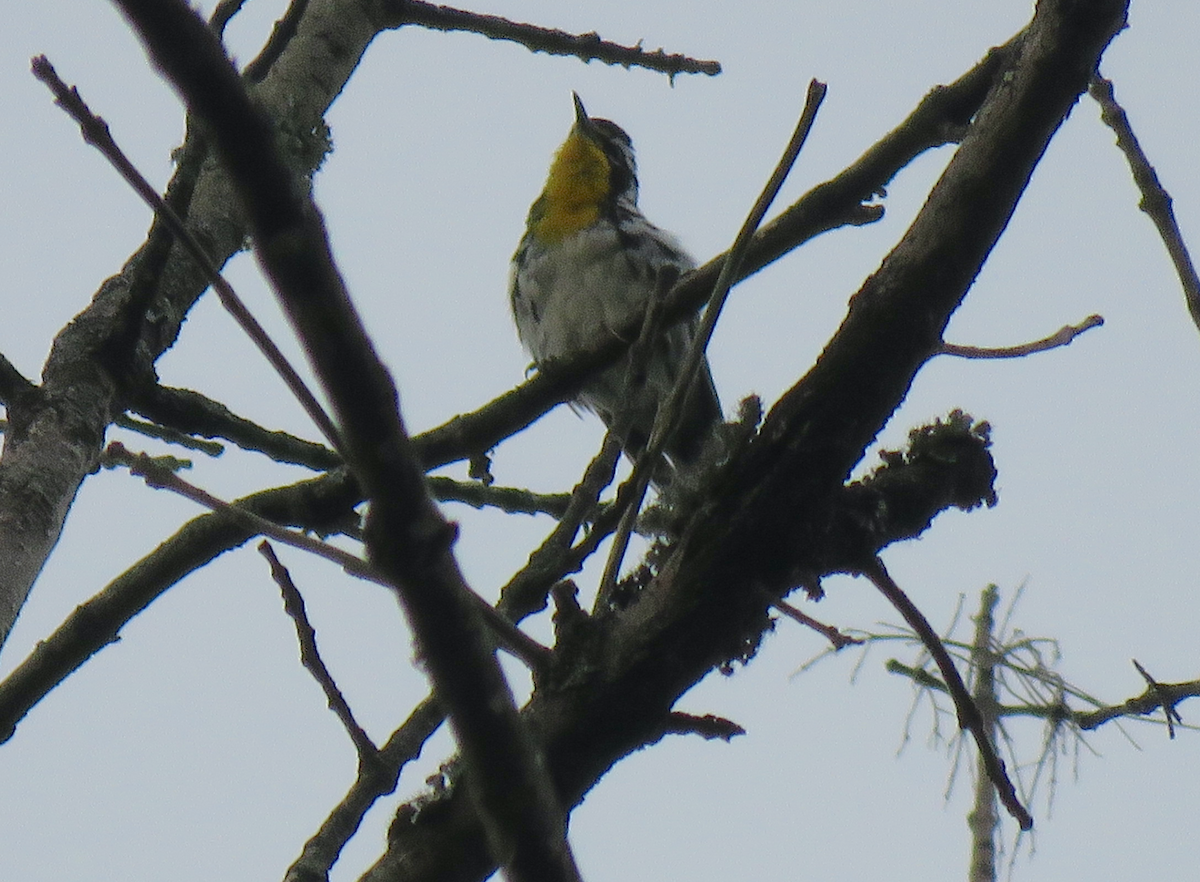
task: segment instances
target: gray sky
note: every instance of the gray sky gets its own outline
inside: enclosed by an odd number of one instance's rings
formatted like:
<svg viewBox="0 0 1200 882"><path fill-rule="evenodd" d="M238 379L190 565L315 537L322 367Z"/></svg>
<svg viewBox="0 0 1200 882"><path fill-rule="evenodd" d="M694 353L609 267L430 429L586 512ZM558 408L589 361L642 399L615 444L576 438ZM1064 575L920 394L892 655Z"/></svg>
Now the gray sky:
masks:
<svg viewBox="0 0 1200 882"><path fill-rule="evenodd" d="M570 91L629 130L639 154L644 211L704 260L726 247L788 139L812 76L829 83L829 96L779 205L836 172L900 120L932 85L952 80L1028 20L1029 2L755 2L549 3L494 0L480 11L722 61L722 76L677 78L531 54L517 45L409 29L379 37L330 117L337 149L316 181L340 268L399 386L407 425L416 432L478 406L521 380L526 363L507 312L507 265L551 155L572 122ZM1025 583L1014 626L1061 640L1064 676L1101 698L1118 702L1143 690L1131 656L1165 682L1200 677L1197 523L1200 345L1166 256L1095 105L1084 99L1053 142L1007 232L950 328L949 340L978 345L1019 344L1100 312L1107 324L1065 349L1013 362L936 361L923 372L882 440L895 447L911 427L959 407L993 424L1001 504L991 511L942 515L924 539L885 552L890 571L939 628L991 581L1008 597ZM170 591L26 718L0 753L0 879L26 881L276 879L354 777L354 751L296 659L295 637L261 557L247 546ZM950 765L945 748L927 749L928 709L911 721L912 741L897 758L913 690L881 667L895 649L876 647L851 683L858 656L848 652L796 678L789 675L823 648L818 636L782 621L751 665L729 678L713 675L682 699L681 710L730 716L750 733L729 745L676 738L624 760L573 815L571 838L586 879L917 879L944 882L966 878L965 778L943 802ZM112 7L98 0L65 0L0 7L0 120L8 173L1 178L0 351L35 379L54 334L142 241L150 216L28 73L29 57L46 52L153 182L165 184L182 130L182 111ZM1195 734L1133 724L1092 734L1081 756L1063 755L1053 812L1038 798L1036 856L1019 859L1015 879L1162 878L1197 866L1194 808L1200 763ZM710 352L726 412L751 391L771 402L807 369L843 316L847 299L900 235L949 155L946 148L906 169L889 189L883 223L827 234L736 289ZM1134 1L1129 29L1117 38L1102 63L1175 204L1185 235L1200 231L1198 5ZM74 608L200 510L115 472L87 484L0 660L3 675ZM306 597L326 660L368 731L381 742L425 691L398 608L387 593L281 548ZM204 299L159 367L163 382L198 389L264 424L313 436L300 411L210 296ZM563 408L494 452L497 480L549 490L568 488L601 439L600 422ZM463 527L458 555L473 587L490 597L549 529L549 521L446 508ZM218 460L196 459L191 479L227 498L301 475L233 450ZM845 628L899 619L866 583L838 578L810 613ZM227 275L289 352L296 352L251 259L238 257ZM351 880L378 855L396 798L380 803L334 873ZM251 58L283 4L252 0L228 33L238 58ZM448 748L440 736L399 788L410 796ZM1040 728L1014 726L1021 757L1037 758Z"/></svg>

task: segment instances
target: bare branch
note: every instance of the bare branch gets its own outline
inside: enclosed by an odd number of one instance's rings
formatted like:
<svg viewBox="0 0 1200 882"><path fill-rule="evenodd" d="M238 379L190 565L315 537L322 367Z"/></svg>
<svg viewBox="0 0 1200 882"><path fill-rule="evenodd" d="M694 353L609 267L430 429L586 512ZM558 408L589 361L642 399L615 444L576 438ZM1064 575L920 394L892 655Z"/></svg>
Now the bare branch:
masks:
<svg viewBox="0 0 1200 882"><path fill-rule="evenodd" d="M990 585L981 592L980 608L975 620L975 632L970 651L970 664L975 677L971 697L980 714L990 742L994 744L999 722L996 688L996 667L1000 659L993 650L994 612L999 599L999 593L994 585ZM976 756L977 773L974 788L974 804L967 818L972 840L968 882L995 882L996 835L1000 822L996 807L995 786L989 778L990 771L987 759L981 751Z"/></svg>
<svg viewBox="0 0 1200 882"><path fill-rule="evenodd" d="M1068 721L1082 730L1091 730L1111 721L1149 715L1162 708L1166 704L1173 706L1188 698L1200 697L1200 679L1176 683L1157 683L1157 688L1149 688L1142 694L1116 705L1106 705L1093 701L1088 702L1098 706L1086 711L1073 709L1062 703L1030 704L998 704L998 714L1002 717L1026 717L1040 719ZM941 680L925 669L905 664L895 659L890 659L885 666L888 671L908 678L921 687L948 694L947 688Z"/></svg>
<svg viewBox="0 0 1200 882"><path fill-rule="evenodd" d="M367 812L379 798L394 791L402 769L410 761L418 757L424 744L444 720L444 715L432 697L427 697L394 733L379 751L377 769L373 771L360 766L358 775L349 790L318 830L305 844L301 854L285 874L285 882L310 882L328 879L329 873L347 842L354 836Z"/></svg>
<svg viewBox="0 0 1200 882"><path fill-rule="evenodd" d="M608 506L601 515L595 516L592 528L585 539L577 545L573 545L575 537L583 523L597 511L599 497L612 482L621 447L615 435L610 431L605 437L601 449L589 464L580 482L572 491L570 504L555 528L538 549L531 554L527 565L502 588L497 608L515 621L545 606L547 594L555 583L579 569L584 561L615 528L619 509L616 505Z"/></svg>
<svg viewBox="0 0 1200 882"><path fill-rule="evenodd" d="M468 31L496 40L514 41L535 52L574 56L586 61L595 60L628 68L640 67L665 73L673 79L680 74L702 73L711 76L721 73L721 65L715 61L702 61L678 54L667 54L661 49L646 52L640 44L628 47L604 41L595 33L574 35L558 30L514 22L499 16L476 13L416 0L385 0L383 7L394 16L388 25L392 27L413 24L444 31Z"/></svg>
<svg viewBox="0 0 1200 882"><path fill-rule="evenodd" d="M987 724L973 700L940 638L920 611L888 574L882 562L877 558L862 572L897 610L917 635L936 663L956 709L960 728L971 732L978 748L981 766L992 783L1002 804L1018 822L1023 831L1033 827L1033 818L1021 803L1009 778L1003 761L996 752Z"/></svg>
<svg viewBox="0 0 1200 882"><path fill-rule="evenodd" d="M1141 695L1127 700L1119 705L1104 707L1088 712L1078 712L1073 715L1075 722L1084 730L1094 729L1114 719L1127 716L1147 715L1161 708L1173 707L1185 698L1200 697L1200 679L1178 683L1156 683Z"/></svg>
<svg viewBox="0 0 1200 882"><path fill-rule="evenodd" d="M937 354L943 354L972 359L996 359L1017 358L1069 345L1079 336L1089 330L1104 325L1103 316L1091 315L1078 325L1068 325L1051 335L1033 342L1007 347L989 348L943 343Z"/></svg>
<svg viewBox="0 0 1200 882"><path fill-rule="evenodd" d="M365 561L346 551L307 534L287 529L248 510L220 499L185 480L151 456L129 452L120 442L111 442L106 449L104 457L105 465L123 465L134 475L144 478L149 486L169 490L237 522L254 536L260 534L334 562L349 574L388 586L386 580Z"/></svg>
<svg viewBox="0 0 1200 882"><path fill-rule="evenodd" d="M429 489L434 498L443 502L458 502L479 509L490 507L509 513L534 515L543 513L559 519L567 512L572 496L566 493L544 494L513 487L488 486L478 481L458 481L447 477L433 476L428 479Z"/></svg>
<svg viewBox="0 0 1200 882"><path fill-rule="evenodd" d="M325 694L328 705L341 722L357 751L360 767L372 767L378 763L378 750L367 734L357 722L344 696L334 681L331 674L321 658L316 642L316 633L308 618L304 601L289 572L279 560L269 542L263 540L258 546L258 550L269 562L272 576L279 588L283 599L284 610L293 621L297 632L301 663L309 672Z"/></svg>
<svg viewBox="0 0 1200 882"><path fill-rule="evenodd" d="M222 456L226 448L218 442L203 440L157 423L138 420L123 414L114 418L114 425L139 434L143 436L160 440L214 457Z"/></svg>
<svg viewBox="0 0 1200 882"><path fill-rule="evenodd" d="M847 635L834 626L825 624L810 616L791 604L779 599L772 599L771 604L783 614L804 626L809 628L819 633L829 640L833 651L839 651L849 645L859 645L863 643L863 639Z"/></svg>
<svg viewBox="0 0 1200 882"><path fill-rule="evenodd" d="M249 82L260 82L267 74L276 60L280 57L296 34L309 5L309 0L291 0L284 16L276 22L269 39L261 52L242 72Z"/></svg>
<svg viewBox="0 0 1200 882"><path fill-rule="evenodd" d="M672 734L697 734L708 740L719 739L728 742L737 736L746 735L745 729L731 720L709 714L701 716L679 712L672 712L668 719L667 731Z"/></svg>
<svg viewBox="0 0 1200 882"><path fill-rule="evenodd" d="M209 25L218 36L222 36L227 25L237 14L245 4L246 0L219 0L209 19Z"/></svg>
<svg viewBox="0 0 1200 882"><path fill-rule="evenodd" d="M1189 312L1196 326L1200 329L1200 281L1173 211L1171 197L1160 183L1156 172L1143 151L1124 110L1116 100L1112 82L1097 75L1092 78L1089 94L1101 106L1101 118L1116 134L1118 147L1127 158L1135 184L1143 196L1138 207L1150 217L1166 247L1182 286Z"/></svg>
<svg viewBox="0 0 1200 882"><path fill-rule="evenodd" d="M223 404L192 390L156 385L135 390L130 405L131 409L158 424L184 434L224 439L245 450L263 453L278 462L302 465L315 470L325 471L344 464L342 458L327 446L300 438L285 432L267 429L231 411Z"/></svg>

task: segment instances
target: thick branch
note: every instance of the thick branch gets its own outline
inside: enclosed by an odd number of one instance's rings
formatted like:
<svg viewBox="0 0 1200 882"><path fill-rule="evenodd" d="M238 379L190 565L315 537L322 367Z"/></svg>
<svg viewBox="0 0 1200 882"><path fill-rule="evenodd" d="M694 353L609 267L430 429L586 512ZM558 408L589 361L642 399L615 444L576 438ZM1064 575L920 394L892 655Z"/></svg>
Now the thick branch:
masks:
<svg viewBox="0 0 1200 882"><path fill-rule="evenodd" d="M365 538L372 563L397 589L442 706L446 710L470 772L465 785L478 807L492 853L513 880L573 880L579 877L565 839L565 819L544 769L537 745L526 733L480 617L452 554L453 530L441 517L426 491L423 472L399 415L396 390L364 330L335 267L322 220L312 202L295 185L292 171L282 162L269 120L254 106L212 32L181 0L117 0L145 43L155 64L182 94L191 111L206 122L250 218L258 256L306 350L336 413L348 462L371 502Z"/></svg>
<svg viewBox="0 0 1200 882"><path fill-rule="evenodd" d="M1104 47L1124 22L1123 3L1041 0L1032 24L1010 44L1002 63L992 62L977 89L988 96L952 161L907 234L851 303L849 315L815 367L775 408L745 455L718 485L655 578L630 606L575 623L572 642L560 646L552 669L542 677L525 713L546 744L548 761L564 801L573 805L619 757L655 739L677 698L715 666L751 654L769 623L768 602L813 572L830 506L850 471L903 398L918 369L939 347L942 331L1007 222L1045 146L1084 89ZM393 824L388 853L365 877L372 880L480 880L492 870L479 860L478 835L460 809L463 797L450 793L441 809ZM454 842L454 851L471 859L450 861L445 843Z"/></svg>

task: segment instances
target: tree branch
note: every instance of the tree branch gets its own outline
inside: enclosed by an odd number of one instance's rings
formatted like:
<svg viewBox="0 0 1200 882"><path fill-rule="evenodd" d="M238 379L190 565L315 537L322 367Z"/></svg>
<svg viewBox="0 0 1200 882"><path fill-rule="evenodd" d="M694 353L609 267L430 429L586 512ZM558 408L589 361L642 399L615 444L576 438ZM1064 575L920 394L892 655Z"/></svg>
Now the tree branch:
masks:
<svg viewBox="0 0 1200 882"><path fill-rule="evenodd" d="M366 813L379 798L394 791L403 767L420 754L422 747L444 720L444 715L433 698L429 696L418 706L380 749L377 770L360 767L358 776L346 794L314 835L306 842L301 854L285 874L285 882L327 882L330 871L345 845L357 831Z"/></svg>
<svg viewBox="0 0 1200 882"><path fill-rule="evenodd" d="M1200 280L1173 211L1171 197L1162 186L1154 169L1141 147L1124 110L1116 100L1112 82L1097 75L1092 78L1089 94L1101 106L1101 120L1115 132L1118 147L1126 157L1135 184L1143 196L1138 207L1150 217L1165 245L1179 277L1189 312L1195 325L1200 329Z"/></svg>
<svg viewBox="0 0 1200 882"><path fill-rule="evenodd" d="M300 338L338 418L344 455L371 502L365 536L371 562L397 590L441 704L447 712L469 772L468 786L488 835L490 850L513 880L575 880L579 875L565 839L565 819L534 740L529 738L485 632L484 625L451 551L454 535L428 496L422 471L400 417L395 388L366 335L335 266L322 220L312 201L295 186L292 171L281 161L270 122L254 105L211 31L181 0L116 0L140 35L156 65L184 97L191 111L205 122L248 212L260 261Z"/></svg>
<svg viewBox="0 0 1200 882"><path fill-rule="evenodd" d="M476 13L416 0L384 0L383 7L390 16L388 27L417 24L427 28L445 31L468 31L496 40L514 41L535 52L543 52L554 55L571 55L586 61L597 60L607 64L627 67L640 67L665 73L673 80L679 74L701 73L711 76L721 73L719 62L698 60L679 54L666 54L661 48L650 52L643 49L640 42L636 46L628 47L601 40L597 32L575 35L558 30L514 22L499 16Z"/></svg>
<svg viewBox="0 0 1200 882"><path fill-rule="evenodd" d="M811 629L824 636L830 642L832 650L837 651L851 645L858 645L864 643L863 639L850 636L841 632L837 627L825 624L807 614L783 600L772 599L771 604L775 609L802 625Z"/></svg>
<svg viewBox="0 0 1200 882"><path fill-rule="evenodd" d="M924 616L889 575L880 560L876 558L873 563L864 567L863 574L877 587L911 627L933 659L941 674L949 695L955 706L960 729L970 732L976 743L980 766L992 784L1002 804L1018 822L1022 830L1032 829L1033 818L1019 800L1003 761L999 756L992 741L991 725L986 719L968 691L943 643Z"/></svg>
<svg viewBox="0 0 1200 882"><path fill-rule="evenodd" d="M283 599L284 610L293 621L297 632L301 663L310 673L325 694L328 705L342 724L356 749L360 767L375 767L378 763L378 750L367 734L357 722L350 707L320 655L316 642L316 633L309 620L303 598L291 577L290 573L279 560L268 541L264 540L258 544L258 551L268 560L272 576L279 588Z"/></svg>
<svg viewBox="0 0 1200 882"><path fill-rule="evenodd" d="M1026 717L1054 720L1066 720L1084 730L1092 730L1114 720L1144 716L1154 713L1167 705L1173 707L1188 698L1200 697L1200 679L1175 683L1157 683L1141 694L1116 705L1101 705L1090 710L1073 709L1061 703L1039 704L997 704L998 717ZM908 665L891 658L885 665L887 671L906 677L921 687L948 694L947 686L934 675L925 669Z"/></svg>
<svg viewBox="0 0 1200 882"><path fill-rule="evenodd" d="M989 348L943 343L938 353L972 359L996 359L1017 358L1069 345L1079 336L1089 330L1104 325L1104 318L1098 315L1091 315L1078 325L1068 325L1051 335L1036 341L1007 347Z"/></svg>
<svg viewBox="0 0 1200 882"><path fill-rule="evenodd" d="M1131 698L1120 704L1085 712L1073 712L1072 717L1082 730L1090 730L1117 718L1151 714L1160 709L1168 713L1185 698L1200 697L1200 680L1195 680L1176 683L1162 683L1157 681L1139 696Z"/></svg>
<svg viewBox="0 0 1200 882"><path fill-rule="evenodd" d="M599 497L612 481L621 450L617 437L609 431L600 450L590 463L578 485L574 488L566 511L551 533L529 557L527 565L503 586L497 608L515 621L545 607L546 598L554 584L569 574L578 571L586 559L615 528L619 509L611 505L599 516L593 515L599 508ZM583 523L594 516L592 528L580 545L574 545L574 539Z"/></svg>
<svg viewBox="0 0 1200 882"><path fill-rule="evenodd" d="M188 435L196 435L207 438L224 438L244 450L263 453L278 462L302 465L315 470L325 471L343 465L343 460L335 451L324 445L302 439L285 432L269 430L232 412L223 404L192 390L154 385L134 391L130 402L131 409L158 424Z"/></svg>

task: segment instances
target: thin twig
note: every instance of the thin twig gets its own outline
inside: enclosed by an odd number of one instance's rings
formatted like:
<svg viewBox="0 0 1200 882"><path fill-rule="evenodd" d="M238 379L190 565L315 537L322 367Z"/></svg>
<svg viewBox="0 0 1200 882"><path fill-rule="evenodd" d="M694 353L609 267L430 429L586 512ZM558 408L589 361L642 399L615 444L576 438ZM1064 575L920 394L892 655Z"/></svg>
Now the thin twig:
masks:
<svg viewBox="0 0 1200 882"><path fill-rule="evenodd" d="M799 609L786 601L773 599L771 603L778 611L802 625L819 633L829 640L834 651L838 651L850 645L859 645L864 643L863 639L846 635L834 626L825 624L814 618L809 616Z"/></svg>
<svg viewBox="0 0 1200 882"><path fill-rule="evenodd" d="M114 141L105 121L91 112L75 88L69 88L58 76L45 55L32 59L32 70L35 77L45 83L55 95L55 103L79 124L85 142L96 148L165 225L204 272L221 303L276 371L317 427L335 449L340 449L340 440L334 424L296 371L213 263L207 252L175 212L133 165Z"/></svg>
<svg viewBox="0 0 1200 882"><path fill-rule="evenodd" d="M114 417L114 425L142 435L203 453L212 457L218 457L224 453L225 447L221 443L193 437L191 435L157 423L134 419L124 414Z"/></svg>
<svg viewBox="0 0 1200 882"><path fill-rule="evenodd" d="M944 343L937 354L942 354L971 359L998 359L1017 358L1069 345L1079 336L1089 330L1104 325L1103 316L1093 314L1077 325L1068 325L1051 335L1036 341L1007 347L987 348Z"/></svg>
<svg viewBox="0 0 1200 882"><path fill-rule="evenodd" d="M132 474L144 478L150 487L169 490L193 501L210 510L225 514L245 528L285 544L308 552L336 563L348 573L384 585L388 585L369 563L351 553L309 535L288 529L241 507L223 500L184 480L150 456L131 452L119 442L112 442L104 450L103 463L124 465Z"/></svg>
<svg viewBox="0 0 1200 882"><path fill-rule="evenodd" d="M360 766L369 767L377 765L379 760L378 749L356 720L346 700L320 655L316 642L316 633L308 618L304 601L288 570L279 560L273 548L268 541L264 540L258 545L258 551L269 561L272 577L280 589L286 614L293 620L296 628L302 665L314 678L325 694L329 707L345 728L358 753Z"/></svg>
<svg viewBox="0 0 1200 882"><path fill-rule="evenodd" d="M260 54L244 68L243 75L249 82L260 82L265 78L271 67L283 53L296 33L308 7L309 0L291 0L283 17L276 21L270 37Z"/></svg>
<svg viewBox="0 0 1200 882"><path fill-rule="evenodd" d="M626 393L632 400L635 396L634 383L645 382L646 370L655 351L662 323L664 300L678 278L678 273L664 270L656 281L656 290L644 314L639 334L630 351L626 366L624 381ZM620 566L627 549L642 497L637 494L637 484L628 480L618 494L614 506L620 517L613 544L599 582L594 609L606 609L615 593ZM628 437L634 416L631 408L620 415L610 430L618 437ZM651 475L664 465L659 455L647 465L647 474Z"/></svg>
<svg viewBox="0 0 1200 882"><path fill-rule="evenodd" d="M783 155L744 222L725 258L686 358L670 394L659 408L649 440L626 483L631 498L623 512L605 570L606 574L618 572L651 476L669 438L682 413L685 402L703 360L717 321L740 270L743 258L755 232L783 184L808 136L827 89L826 85L814 79L809 85L804 109Z"/></svg>
<svg viewBox="0 0 1200 882"><path fill-rule="evenodd" d="M570 494L564 493L545 494L514 487L488 486L479 481L462 481L443 476L432 476L427 479L430 494L439 501L460 503L479 509L493 507L508 513L533 515L538 514L547 514L555 518L561 518L566 513L572 498Z"/></svg>
<svg viewBox="0 0 1200 882"><path fill-rule="evenodd" d="M625 67L640 67L665 73L672 79L679 74L701 73L712 76L722 72L719 62L694 59L680 54L667 54L661 49L647 51L640 45L628 47L602 40L597 33L571 34L564 31L515 22L499 16L482 14L415 0L389 0L384 6L398 16L395 21L388 24L417 24L427 28L448 31L469 31L492 39L518 42L533 51L557 55L572 55L587 61L594 60Z"/></svg>
<svg viewBox="0 0 1200 882"><path fill-rule="evenodd" d="M970 731L975 741L989 778L995 787L1000 800L1024 831L1033 827L1033 818L1021 803L1006 770L1005 765L992 744L983 720L941 639L933 629L925 617L890 576L879 558L875 558L862 569L862 574L868 578L902 616L930 653L941 673L956 709L960 728Z"/></svg>
<svg viewBox="0 0 1200 882"><path fill-rule="evenodd" d="M278 462L301 465L315 470L328 471L343 464L342 458L326 445L303 439L286 432L268 429L233 412L223 404L193 390L159 385L150 385L132 391L128 408L157 424L189 436L225 439L243 450L261 453Z"/></svg>
<svg viewBox="0 0 1200 882"><path fill-rule="evenodd" d="M210 27L219 37L223 37L226 26L245 4L246 0L220 0L211 15L208 22Z"/></svg>
<svg viewBox="0 0 1200 882"><path fill-rule="evenodd" d="M1116 99L1112 82L1096 74L1091 81L1088 94L1101 106L1101 118L1116 134L1118 148L1123 152L1130 167L1134 181L1142 196L1139 208L1150 217L1166 247L1182 285L1189 312L1196 326L1200 329L1200 281L1172 208L1172 199L1160 183L1156 172L1150 163L1133 131L1127 115Z"/></svg>

